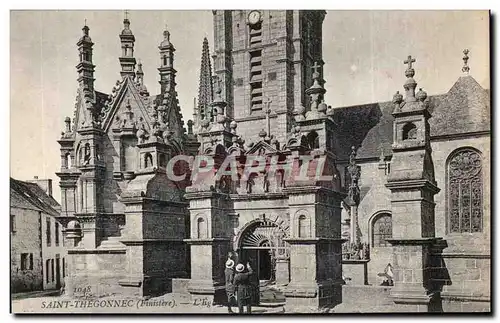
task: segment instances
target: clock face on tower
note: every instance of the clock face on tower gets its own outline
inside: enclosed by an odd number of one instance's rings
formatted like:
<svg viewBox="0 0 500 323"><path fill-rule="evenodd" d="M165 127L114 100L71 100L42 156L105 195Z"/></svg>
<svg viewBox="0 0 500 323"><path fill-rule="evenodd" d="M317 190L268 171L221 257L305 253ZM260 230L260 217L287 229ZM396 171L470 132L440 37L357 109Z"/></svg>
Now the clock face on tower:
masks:
<svg viewBox="0 0 500 323"><path fill-rule="evenodd" d="M259 11L255 10L254 10L250 12L248 16L248 22L252 25L254 25L260 22L261 18L261 13Z"/></svg>

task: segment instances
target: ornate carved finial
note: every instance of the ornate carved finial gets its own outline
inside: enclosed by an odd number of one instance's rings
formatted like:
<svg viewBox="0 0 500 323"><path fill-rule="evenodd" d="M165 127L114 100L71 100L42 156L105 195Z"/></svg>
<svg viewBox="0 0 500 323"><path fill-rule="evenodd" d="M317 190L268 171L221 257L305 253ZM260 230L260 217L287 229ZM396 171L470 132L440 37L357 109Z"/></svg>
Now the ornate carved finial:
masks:
<svg viewBox="0 0 500 323"><path fill-rule="evenodd" d="M403 63L408 65L407 69L405 71L405 75L407 79L404 85L404 88L406 92L406 102L413 102L416 100L415 97L415 89L417 85L416 81L413 78L415 74L415 71L412 65L412 64L416 62L416 61L410 54L408 57Z"/></svg>
<svg viewBox="0 0 500 323"><path fill-rule="evenodd" d="M393 100L392 102L397 105L400 105L401 104L403 100L403 96L401 95L399 91L398 90L394 96L393 95Z"/></svg>
<svg viewBox="0 0 500 323"><path fill-rule="evenodd" d="M167 25L165 25L165 29L163 33L164 37L165 40L169 42L170 40L170 33L167 28Z"/></svg>
<svg viewBox="0 0 500 323"><path fill-rule="evenodd" d="M409 55L407 59L407 60L404 61L404 64L408 64L408 69L412 69L412 63L416 62L416 60Z"/></svg>
<svg viewBox="0 0 500 323"><path fill-rule="evenodd" d="M469 51L468 49L464 49L463 53L464 55L463 59L464 63L464 65L462 69L462 72L466 73L464 74L469 74L470 68L468 65L469 55L468 57Z"/></svg>
<svg viewBox="0 0 500 323"><path fill-rule="evenodd" d="M68 117L66 117L65 120L65 131L66 133L70 133L71 131L71 119Z"/></svg>
<svg viewBox="0 0 500 323"><path fill-rule="evenodd" d="M421 102L424 102L427 97L427 93L420 88L416 95L417 100Z"/></svg>
<svg viewBox="0 0 500 323"><path fill-rule="evenodd" d="M188 135L192 135L193 133L193 128L194 122L192 120L188 120L187 124L188 128Z"/></svg>
<svg viewBox="0 0 500 323"><path fill-rule="evenodd" d="M321 65L318 64L318 62L315 62L313 66L311 68L313 71L313 80L318 79L320 75L318 69L321 68Z"/></svg>
<svg viewBox="0 0 500 323"><path fill-rule="evenodd" d="M317 61L311 68L313 71L312 79L313 77L313 83L311 87L306 90L306 94L310 96L310 111L307 112L305 116L307 120L321 118L325 116L324 111L319 113L318 109L319 103L323 100L323 96L326 91L323 87L323 80L320 78L320 74L318 70L321 66Z"/></svg>
<svg viewBox="0 0 500 323"><path fill-rule="evenodd" d="M417 61L409 55L408 57L403 63L408 65L407 70L406 68L405 74L407 78L411 78L414 76L415 72L412 66L412 63L414 63Z"/></svg>

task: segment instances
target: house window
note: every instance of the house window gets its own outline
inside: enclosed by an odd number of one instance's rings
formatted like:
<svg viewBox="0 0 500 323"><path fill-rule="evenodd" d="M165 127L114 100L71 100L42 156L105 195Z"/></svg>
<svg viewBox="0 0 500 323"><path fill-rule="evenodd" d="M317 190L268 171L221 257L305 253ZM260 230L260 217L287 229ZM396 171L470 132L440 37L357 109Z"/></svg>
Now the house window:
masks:
<svg viewBox="0 0 500 323"><path fill-rule="evenodd" d="M10 217L10 232L12 233L16 233L16 218L14 214L11 214Z"/></svg>
<svg viewBox="0 0 500 323"><path fill-rule="evenodd" d="M298 219L298 236L302 238L305 237L309 237L310 232L310 228L307 217L304 215L300 215Z"/></svg>
<svg viewBox="0 0 500 323"><path fill-rule="evenodd" d="M59 236L60 232L59 223L56 222L55 225L55 245L58 246L59 246L59 241L60 237Z"/></svg>
<svg viewBox="0 0 500 323"><path fill-rule="evenodd" d="M482 172L482 166L481 155L476 151L469 148L458 150L453 154L449 160L447 170L448 186L447 184L448 222L449 232L454 233L463 233L482 232L483 212L483 195Z"/></svg>
<svg viewBox="0 0 500 323"><path fill-rule="evenodd" d="M51 246L51 223L50 218L47 218L46 221L46 236L47 246Z"/></svg>
<svg viewBox="0 0 500 323"><path fill-rule="evenodd" d="M375 247L389 247L390 243L386 240L392 238L392 216L386 213L382 213L376 218L373 223L373 240L372 245Z"/></svg>
<svg viewBox="0 0 500 323"><path fill-rule="evenodd" d="M33 254L31 253L22 253L21 256L21 270L33 270Z"/></svg>

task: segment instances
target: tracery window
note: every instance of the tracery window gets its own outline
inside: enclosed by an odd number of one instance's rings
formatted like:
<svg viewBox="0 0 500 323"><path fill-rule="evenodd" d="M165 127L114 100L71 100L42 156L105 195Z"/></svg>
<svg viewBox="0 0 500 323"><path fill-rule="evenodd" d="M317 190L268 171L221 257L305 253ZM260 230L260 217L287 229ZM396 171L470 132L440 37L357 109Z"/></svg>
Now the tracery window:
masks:
<svg viewBox="0 0 500 323"><path fill-rule="evenodd" d="M482 232L483 206L483 202L482 198L483 194L482 181L482 167L481 156L477 151L467 148L454 153L448 163L448 181L447 190L448 212L448 225L450 233L478 232Z"/></svg>
<svg viewBox="0 0 500 323"><path fill-rule="evenodd" d="M392 238L392 217L389 213L384 213L377 216L373 223L373 240L372 245L375 247L389 247L390 243L386 240Z"/></svg>

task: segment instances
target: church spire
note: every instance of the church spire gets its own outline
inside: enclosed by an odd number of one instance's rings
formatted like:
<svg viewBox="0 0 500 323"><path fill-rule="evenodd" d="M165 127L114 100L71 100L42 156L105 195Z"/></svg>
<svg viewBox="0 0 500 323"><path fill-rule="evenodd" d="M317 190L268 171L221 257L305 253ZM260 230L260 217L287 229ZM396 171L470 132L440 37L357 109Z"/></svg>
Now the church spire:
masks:
<svg viewBox="0 0 500 323"><path fill-rule="evenodd" d="M201 120L207 117L208 109L210 104L213 100L212 68L211 67L209 48L208 41L206 36L203 41L201 62L199 83L198 106L198 118Z"/></svg>
<svg viewBox="0 0 500 323"><path fill-rule="evenodd" d="M173 45L170 41L170 33L167 29L166 25L163 33L164 39L159 46L161 62L160 61L160 66L158 69L160 73L160 80L159 82L161 86L161 94L164 94L170 90L168 89L175 87L175 75L176 71L173 67L174 55L175 49Z"/></svg>
<svg viewBox="0 0 500 323"><path fill-rule="evenodd" d="M135 37L130 29L130 21L128 18L128 12L126 9L125 14L125 18L123 21L124 28L119 36L120 38L122 50L122 55L119 59L121 67L121 73L122 77L128 76L135 77L135 72L136 60L133 55L134 49Z"/></svg>

